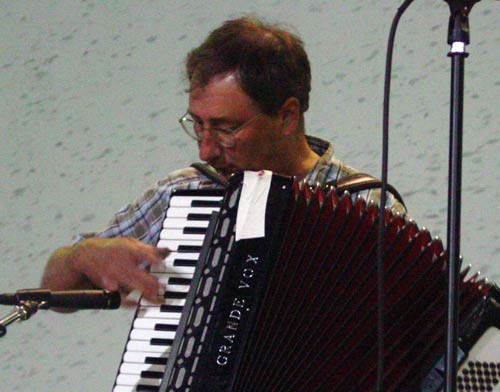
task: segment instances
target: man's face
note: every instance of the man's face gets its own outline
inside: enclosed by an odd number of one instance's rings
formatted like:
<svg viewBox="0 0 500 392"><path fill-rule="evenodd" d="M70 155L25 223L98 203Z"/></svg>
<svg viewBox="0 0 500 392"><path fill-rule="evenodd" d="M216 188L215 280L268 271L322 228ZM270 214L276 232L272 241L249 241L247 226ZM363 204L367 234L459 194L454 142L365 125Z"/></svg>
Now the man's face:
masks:
<svg viewBox="0 0 500 392"><path fill-rule="evenodd" d="M196 122L202 123L204 130L203 137L199 144L199 157L216 168L220 172L226 176L237 170L259 170L264 169L276 171L279 163L279 149L281 137L277 116L261 115L252 121L236 134L234 147L229 148L220 146L210 131L211 127L224 128L231 128L239 126L261 112L252 101L241 89L234 74L227 74L214 77L205 87L191 86L188 111Z"/></svg>

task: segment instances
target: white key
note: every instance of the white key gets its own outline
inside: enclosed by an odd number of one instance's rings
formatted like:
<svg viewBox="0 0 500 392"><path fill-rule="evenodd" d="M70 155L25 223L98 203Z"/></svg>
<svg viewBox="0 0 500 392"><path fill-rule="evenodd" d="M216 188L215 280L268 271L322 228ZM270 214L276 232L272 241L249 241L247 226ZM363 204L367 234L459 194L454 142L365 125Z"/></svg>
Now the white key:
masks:
<svg viewBox="0 0 500 392"><path fill-rule="evenodd" d="M160 232L160 239L167 239L171 240L178 239L182 239L188 241L203 241L205 237L205 234L197 234L185 233L184 234L183 229L175 229L171 228L173 229L165 229Z"/></svg>
<svg viewBox="0 0 500 392"><path fill-rule="evenodd" d="M170 263L170 265L163 265L156 267L155 265L154 271L152 268L151 272L153 275L156 274L173 274L178 273L189 274L192 276L196 267L184 266L173 266L173 263Z"/></svg>
<svg viewBox="0 0 500 392"><path fill-rule="evenodd" d="M162 380L161 379L149 378L143 378L139 375L119 374L116 381L117 385L126 385L133 386L138 384L158 386L160 385Z"/></svg>
<svg viewBox="0 0 500 392"><path fill-rule="evenodd" d="M177 259L198 260L199 256L199 253L187 253L171 252L163 261L165 265L170 266L175 269L176 267L172 265L176 259Z"/></svg>
<svg viewBox="0 0 500 392"><path fill-rule="evenodd" d="M162 298L166 290L167 291L186 293L189 291L190 285L194 274L189 274L183 273L182 275L168 274L157 274L155 275L161 285L165 286L165 289L160 289L158 295ZM172 278L178 278L182 276L181 280L187 284L171 284L171 282L177 283Z"/></svg>
<svg viewBox="0 0 500 392"><path fill-rule="evenodd" d="M167 359L169 353L159 353L139 351L127 351L124 353L123 362L126 363L139 363L143 364L146 362L147 358L160 358Z"/></svg>
<svg viewBox="0 0 500 392"><path fill-rule="evenodd" d="M143 307L141 306L138 311L137 313L137 317L144 318L153 318L176 319L180 319L181 313L182 312L164 312L160 311L160 307L149 307L151 306Z"/></svg>
<svg viewBox="0 0 500 392"><path fill-rule="evenodd" d="M210 221L206 220L189 220L182 218L168 218L164 220L163 224L163 228L166 229L176 229L190 227L207 228Z"/></svg>
<svg viewBox="0 0 500 392"><path fill-rule="evenodd" d="M219 210L219 208L211 207L197 207L193 208L189 207L191 208L177 208L173 209L169 208L167 211L166 217L169 218L187 218L189 214L194 214L192 213L201 214L205 214L209 215L213 212Z"/></svg>
<svg viewBox="0 0 500 392"><path fill-rule="evenodd" d="M152 345L149 341L139 340L129 340L127 344L127 351L133 351L153 353L170 353L171 349L171 345L162 346L158 345Z"/></svg>
<svg viewBox="0 0 500 392"><path fill-rule="evenodd" d="M163 305L184 306L185 304L185 299L169 298L165 299L163 299L162 303ZM153 303L143 298L141 298L140 302L140 306L149 306L158 307L158 304Z"/></svg>
<svg viewBox="0 0 500 392"><path fill-rule="evenodd" d="M136 386L132 386L118 385L114 387L113 392L137 392Z"/></svg>
<svg viewBox="0 0 500 392"><path fill-rule="evenodd" d="M185 274L180 275L167 274L157 275L157 277L161 284L166 286L167 291L187 293L189 290L191 279L192 281L193 274ZM181 278L187 282L189 281L189 284L171 284L172 278ZM158 294L163 297L164 290Z"/></svg>
<svg viewBox="0 0 500 392"><path fill-rule="evenodd" d="M163 285L167 285L169 290L174 287L182 288L183 287L187 288L186 291L189 287L190 286L187 284L174 284L176 279L182 279L187 281L188 279L189 281L193 278L193 274L187 273L178 273L180 274L174 273L158 273L156 276L160 281ZM174 279L174 283L170 283L173 281Z"/></svg>
<svg viewBox="0 0 500 392"><path fill-rule="evenodd" d="M136 340L146 340L148 341L154 338L161 339L174 339L175 335L175 331L160 331L145 329L133 329L130 334L130 338Z"/></svg>
<svg viewBox="0 0 500 392"><path fill-rule="evenodd" d="M167 324L175 328L176 328L178 324L176 320L155 319L153 318L136 318L133 323L133 328L142 329L149 329L154 330L155 326L159 324Z"/></svg>
<svg viewBox="0 0 500 392"><path fill-rule="evenodd" d="M158 242L157 246L161 248L167 248L171 250L169 251L178 251L180 245L196 246L201 247L203 243L203 240L198 240L188 241L180 240L160 239Z"/></svg>
<svg viewBox="0 0 500 392"><path fill-rule="evenodd" d="M160 372L164 373L165 371L166 366L162 365L139 364L137 363L123 363L120 367L120 373L125 374L130 374L139 375L144 371L153 371Z"/></svg>
<svg viewBox="0 0 500 392"><path fill-rule="evenodd" d="M169 273L184 274L188 274L193 275L195 267L174 265L175 260L188 260L192 261L196 264L199 257L199 253L185 253L171 252L163 261L162 265L152 267L151 270L152 273Z"/></svg>
<svg viewBox="0 0 500 392"><path fill-rule="evenodd" d="M208 201L221 201L223 197L217 196L176 196L174 195L171 199L169 203L170 208L180 206L193 208L197 208L195 207L191 207L193 201L197 200Z"/></svg>

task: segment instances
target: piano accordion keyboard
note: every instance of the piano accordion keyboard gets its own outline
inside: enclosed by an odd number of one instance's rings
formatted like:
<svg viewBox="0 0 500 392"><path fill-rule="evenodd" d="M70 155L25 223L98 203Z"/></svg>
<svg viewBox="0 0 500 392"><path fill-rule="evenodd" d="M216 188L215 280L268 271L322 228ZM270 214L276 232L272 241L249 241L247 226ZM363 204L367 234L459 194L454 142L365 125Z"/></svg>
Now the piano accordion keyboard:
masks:
<svg viewBox="0 0 500 392"><path fill-rule="evenodd" d="M158 391L163 375L182 311L202 245L211 214L219 210L223 191L211 190L187 190L174 193L171 198L157 246L170 248L171 252L161 267L150 270L167 289L159 294L162 302L158 305L141 299L138 305L112 392L153 392Z"/></svg>

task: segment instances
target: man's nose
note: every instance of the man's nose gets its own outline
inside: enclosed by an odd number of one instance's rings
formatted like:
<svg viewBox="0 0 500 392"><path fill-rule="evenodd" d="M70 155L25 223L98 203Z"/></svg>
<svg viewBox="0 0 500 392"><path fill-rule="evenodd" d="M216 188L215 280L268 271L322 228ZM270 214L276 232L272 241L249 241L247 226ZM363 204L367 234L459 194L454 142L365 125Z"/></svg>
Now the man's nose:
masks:
<svg viewBox="0 0 500 392"><path fill-rule="evenodd" d="M213 136L210 132L205 131L202 139L198 142L199 151L199 155L200 159L204 161L209 162L220 157L222 153L222 149Z"/></svg>

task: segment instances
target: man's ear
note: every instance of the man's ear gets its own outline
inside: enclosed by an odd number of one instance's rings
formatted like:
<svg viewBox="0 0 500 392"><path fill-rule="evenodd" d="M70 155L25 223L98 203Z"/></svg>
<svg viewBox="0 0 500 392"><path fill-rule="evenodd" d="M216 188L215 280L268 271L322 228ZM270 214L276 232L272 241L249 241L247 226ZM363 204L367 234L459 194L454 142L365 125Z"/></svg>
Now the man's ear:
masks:
<svg viewBox="0 0 500 392"><path fill-rule="evenodd" d="M289 135L295 133L298 128L300 124L301 113L300 108L300 103L297 98L293 97L289 97L282 106L279 113L281 117L281 121L282 131L283 135Z"/></svg>

